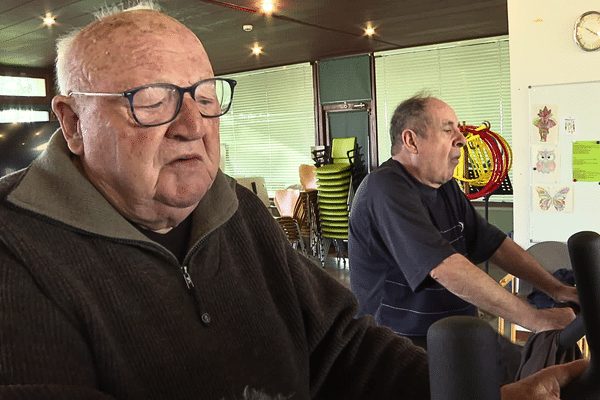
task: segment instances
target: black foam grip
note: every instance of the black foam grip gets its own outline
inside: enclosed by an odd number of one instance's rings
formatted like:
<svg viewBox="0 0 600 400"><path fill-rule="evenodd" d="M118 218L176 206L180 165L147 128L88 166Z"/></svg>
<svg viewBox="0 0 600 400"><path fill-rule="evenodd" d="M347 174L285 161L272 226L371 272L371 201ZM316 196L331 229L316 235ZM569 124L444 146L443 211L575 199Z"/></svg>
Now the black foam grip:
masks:
<svg viewBox="0 0 600 400"><path fill-rule="evenodd" d="M464 316L456 316L443 319L433 324L429 329L427 334L431 395L431 400L500 400L500 381L501 373L498 361L497 334L489 324L479 318Z"/></svg>
<svg viewBox="0 0 600 400"><path fill-rule="evenodd" d="M600 371L595 360L599 357L596 353L600 342L600 235L594 232L583 231L575 234L570 237L567 244L577 287L583 321L591 357L590 364L585 372L561 390L561 400L595 400L600 399Z"/></svg>

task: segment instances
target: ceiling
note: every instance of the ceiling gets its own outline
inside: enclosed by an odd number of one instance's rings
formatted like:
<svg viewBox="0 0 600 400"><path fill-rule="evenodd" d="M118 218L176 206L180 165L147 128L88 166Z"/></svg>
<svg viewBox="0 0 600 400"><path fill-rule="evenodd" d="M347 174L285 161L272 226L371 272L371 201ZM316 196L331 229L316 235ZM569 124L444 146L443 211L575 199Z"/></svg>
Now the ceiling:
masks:
<svg viewBox="0 0 600 400"><path fill-rule="evenodd" d="M157 0L164 12L180 20L194 31L204 44L217 75L392 49L508 34L508 28L506 0L302 0L279 0L274 13L270 16L261 15L256 0L231 0L227 2L210 0ZM50 68L55 56L54 46L56 38L72 29L84 26L93 20L93 13L102 5L120 3L114 0L0 0L0 65ZM56 24L49 27L42 25L42 19L47 12L56 17ZM251 49L256 42L264 51L258 56L252 55ZM369 38L363 31L369 25L376 29L376 34ZM254 25L252 32L245 32L241 27L246 24Z"/></svg>

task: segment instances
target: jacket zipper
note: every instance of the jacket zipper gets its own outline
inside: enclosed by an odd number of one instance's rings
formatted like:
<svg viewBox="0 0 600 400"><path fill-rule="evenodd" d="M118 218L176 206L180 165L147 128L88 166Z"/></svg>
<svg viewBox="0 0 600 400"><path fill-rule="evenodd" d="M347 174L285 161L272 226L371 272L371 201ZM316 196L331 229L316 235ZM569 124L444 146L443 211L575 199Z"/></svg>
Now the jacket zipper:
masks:
<svg viewBox="0 0 600 400"><path fill-rule="evenodd" d="M193 291L194 287L193 281L192 280L190 276L188 271L188 267L185 265L184 264L181 268L183 277L187 288L188 290Z"/></svg>

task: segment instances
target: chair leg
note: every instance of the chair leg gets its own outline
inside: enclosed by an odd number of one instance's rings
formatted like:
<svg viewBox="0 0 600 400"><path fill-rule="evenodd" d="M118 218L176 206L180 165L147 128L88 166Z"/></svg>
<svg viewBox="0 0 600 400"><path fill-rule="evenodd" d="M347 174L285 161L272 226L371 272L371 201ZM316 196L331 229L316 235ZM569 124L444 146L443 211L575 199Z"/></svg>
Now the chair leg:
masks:
<svg viewBox="0 0 600 400"><path fill-rule="evenodd" d="M343 263L343 269L347 268L346 267L347 251L343 239L334 239L334 244L336 252L336 264L339 269L341 263Z"/></svg>
<svg viewBox="0 0 600 400"><path fill-rule="evenodd" d="M296 224L296 229L298 237L298 241L295 243L299 243L300 249L301 249L301 253L305 256L307 256L307 254L304 243L303 238L301 234L300 229L297 223Z"/></svg>
<svg viewBox="0 0 600 400"><path fill-rule="evenodd" d="M331 239L320 236L319 254L319 258L321 262L321 266L324 267L328 255L329 249L331 245Z"/></svg>

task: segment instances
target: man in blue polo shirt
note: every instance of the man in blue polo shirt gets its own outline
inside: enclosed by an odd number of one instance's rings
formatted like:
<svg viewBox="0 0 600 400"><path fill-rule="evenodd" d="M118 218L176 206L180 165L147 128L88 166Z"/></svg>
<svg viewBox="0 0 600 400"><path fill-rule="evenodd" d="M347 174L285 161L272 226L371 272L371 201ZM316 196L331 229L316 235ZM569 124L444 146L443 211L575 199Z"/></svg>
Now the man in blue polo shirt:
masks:
<svg viewBox="0 0 600 400"><path fill-rule="evenodd" d="M459 129L459 122L453 110L443 101L431 97L415 96L397 106L391 122L392 157L364 179L355 196L349 221L349 256L351 288L360 301L359 315L372 314L378 323L412 339L416 344L426 347L426 334L430 325L440 319L454 315L476 315L477 307L505 318L534 331L563 328L575 317L571 308L537 310L512 295L475 265L489 259L507 272L524 279L548 294L557 301L578 301L576 290L559 282L520 247L484 219L473 207L452 177L466 141Z"/></svg>

